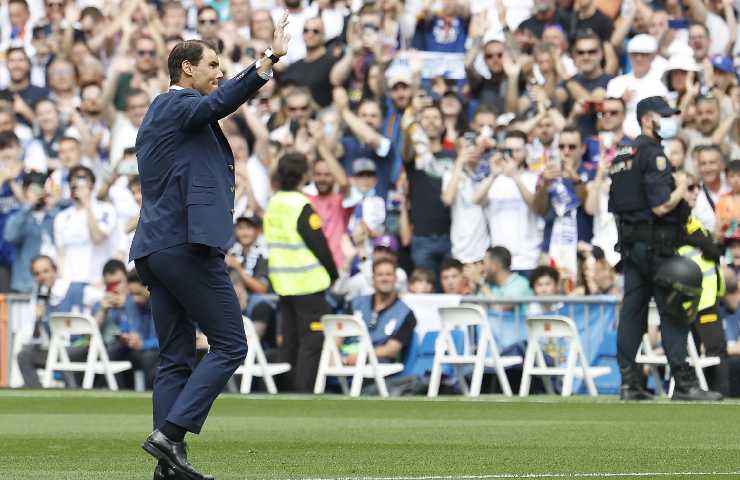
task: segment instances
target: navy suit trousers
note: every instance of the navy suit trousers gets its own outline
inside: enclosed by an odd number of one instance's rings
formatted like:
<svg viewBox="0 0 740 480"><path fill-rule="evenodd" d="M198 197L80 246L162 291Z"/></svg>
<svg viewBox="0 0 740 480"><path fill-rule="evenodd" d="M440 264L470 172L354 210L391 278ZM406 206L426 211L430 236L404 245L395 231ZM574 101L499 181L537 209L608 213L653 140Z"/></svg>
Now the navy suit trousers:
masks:
<svg viewBox="0 0 740 480"><path fill-rule="evenodd" d="M194 433L199 433L213 403L246 355L246 340L239 303L226 269L222 254L215 248L194 244L185 244L161 250L136 260L136 268L142 280L150 288L152 313L160 345L160 361L153 389L154 428L160 428L168 421ZM196 367L195 330L196 324L208 339L210 350Z"/></svg>

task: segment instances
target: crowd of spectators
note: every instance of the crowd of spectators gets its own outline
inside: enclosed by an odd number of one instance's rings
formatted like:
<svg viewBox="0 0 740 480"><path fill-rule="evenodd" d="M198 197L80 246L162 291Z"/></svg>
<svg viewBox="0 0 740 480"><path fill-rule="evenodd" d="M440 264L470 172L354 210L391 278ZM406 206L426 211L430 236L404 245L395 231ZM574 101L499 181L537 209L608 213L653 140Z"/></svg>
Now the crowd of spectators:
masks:
<svg viewBox="0 0 740 480"><path fill-rule="evenodd" d="M83 284L100 291L84 295L103 323L111 309L129 313L146 302L127 256L142 200L134 146L137 132L152 99L168 90L167 55L177 41L199 38L214 44L227 79L256 60L270 45L276 19L287 9L292 39L288 54L275 67L275 76L253 99L220 123L235 157L235 245L225 259L244 309L257 320L260 334L275 337L275 304L259 296L271 292L260 220L274 188L273 171L282 154L297 150L309 159L312 177L304 190L319 216L340 276L331 292L347 304L377 288L373 265L381 259L385 289L390 279L398 291L496 296L620 294L616 225L607 208L610 161L640 133L634 111L638 100L660 94L681 111L679 135L663 144L672 168L691 176L689 190L698 194L693 212L724 246L729 279L740 270L740 44L737 40L738 0L313 0L195 0L155 2L144 0L0 0L0 292L32 293L44 286L36 270L51 271L65 286ZM120 351L152 348L149 329L139 324L141 330L114 334ZM728 334L738 332L737 300L724 303Z"/></svg>

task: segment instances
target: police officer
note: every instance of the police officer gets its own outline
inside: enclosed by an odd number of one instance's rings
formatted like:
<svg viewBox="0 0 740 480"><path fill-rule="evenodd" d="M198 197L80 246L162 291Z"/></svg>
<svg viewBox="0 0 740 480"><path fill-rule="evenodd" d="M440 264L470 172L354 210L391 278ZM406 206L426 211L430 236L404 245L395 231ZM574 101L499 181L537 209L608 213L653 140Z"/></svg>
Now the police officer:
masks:
<svg viewBox="0 0 740 480"><path fill-rule="evenodd" d="M282 360L290 363L294 389L299 392L312 392L324 339L319 318L331 312L326 299L326 291L339 276L322 230L320 219L311 206L307 197L299 191L307 178L308 164L305 155L298 153L288 153L279 159L277 174L281 189L269 201L263 221L263 227L269 253L268 258L269 278L274 290L279 296L279 313L283 342L281 349Z"/></svg>
<svg viewBox="0 0 740 480"><path fill-rule="evenodd" d="M643 387L642 377L634 360L646 328L649 302L654 297L660 314L663 345L676 382L673 399L682 400L720 400L722 395L700 389L694 370L687 363L687 340L690 328L688 315L674 308L669 308L668 299L670 291L655 284L655 275L663 263L676 255L677 248L681 245L682 232L690 210L683 198L688 186L684 173L673 174L660 142L675 136L678 128L674 115L678 113L661 97L648 97L638 102L636 114L642 133L631 146L620 148L609 171L612 179L608 209L616 215L619 237L618 250L622 255L624 279L624 295L618 328L617 353L621 376L620 398L624 400L645 400L653 398Z"/></svg>

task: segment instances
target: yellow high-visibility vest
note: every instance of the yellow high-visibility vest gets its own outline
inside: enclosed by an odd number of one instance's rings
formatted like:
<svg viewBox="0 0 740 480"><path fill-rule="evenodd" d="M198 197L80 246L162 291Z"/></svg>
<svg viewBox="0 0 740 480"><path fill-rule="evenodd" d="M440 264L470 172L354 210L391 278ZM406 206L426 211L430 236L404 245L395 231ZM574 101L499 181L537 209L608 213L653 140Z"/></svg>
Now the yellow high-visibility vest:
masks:
<svg viewBox="0 0 740 480"><path fill-rule="evenodd" d="M298 219L305 206L309 202L306 196L298 192L279 191L269 201L263 221L263 228L268 250L269 279L274 290L278 295L285 296L303 295L320 292L329 288L331 281L328 273L310 249L308 249L297 229Z"/></svg>
<svg viewBox="0 0 740 480"><path fill-rule="evenodd" d="M684 245L678 249L678 254L691 260L698 265L703 274L702 289L702 293L699 304L698 309L700 311L713 306L717 301L718 297L724 295L724 280L721 266L718 265L714 262L704 258L700 249L690 245ZM689 220L687 228L691 234L699 229L707 236L711 235L696 217L692 216Z"/></svg>

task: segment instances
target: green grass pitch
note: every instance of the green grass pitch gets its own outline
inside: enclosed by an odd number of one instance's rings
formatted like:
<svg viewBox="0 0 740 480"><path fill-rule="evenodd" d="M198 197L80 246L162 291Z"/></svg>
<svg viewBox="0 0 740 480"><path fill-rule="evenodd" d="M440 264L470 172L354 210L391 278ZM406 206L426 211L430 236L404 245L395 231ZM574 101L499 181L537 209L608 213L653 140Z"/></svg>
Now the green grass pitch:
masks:
<svg viewBox="0 0 740 480"><path fill-rule="evenodd" d="M423 479L504 478L740 478L740 450L740 403L682 404L659 401L631 405L611 399L533 397L522 400L491 397L472 400L454 396L431 401L420 398L398 400L348 399L341 397L282 396L278 397L223 395L216 402L201 436L189 436L191 462L202 471L214 474L218 480L350 478ZM0 391L0 480L93 479L150 479L154 462L139 446L150 430L150 396L142 394L66 391Z"/></svg>

